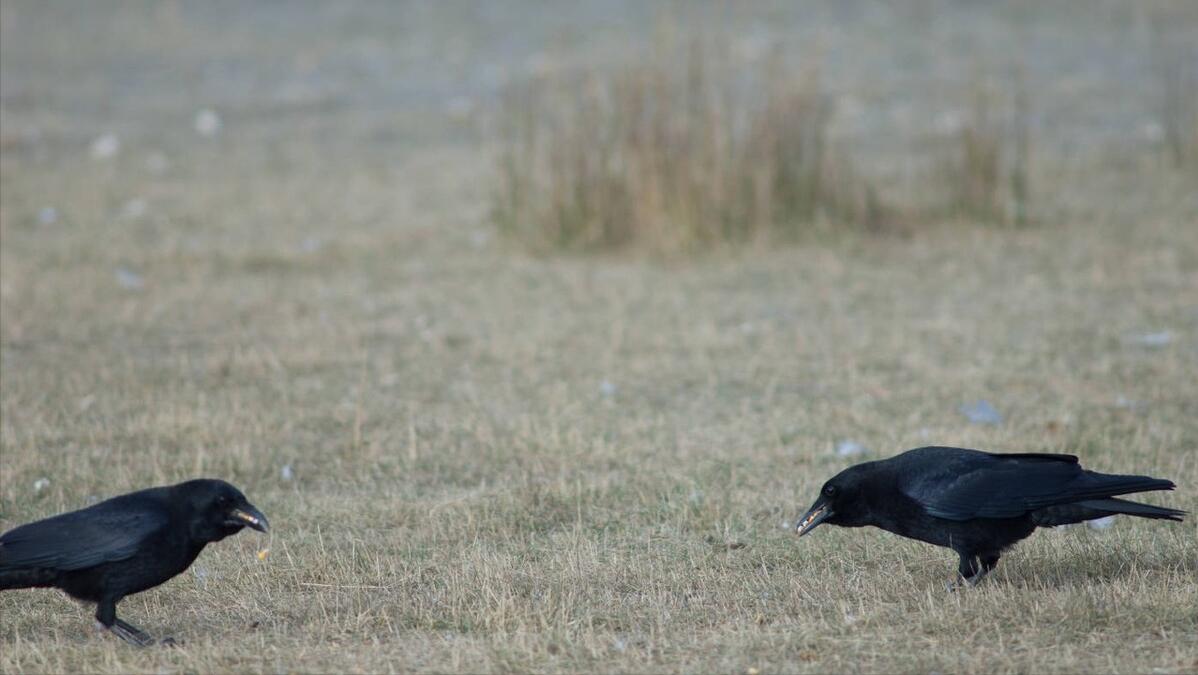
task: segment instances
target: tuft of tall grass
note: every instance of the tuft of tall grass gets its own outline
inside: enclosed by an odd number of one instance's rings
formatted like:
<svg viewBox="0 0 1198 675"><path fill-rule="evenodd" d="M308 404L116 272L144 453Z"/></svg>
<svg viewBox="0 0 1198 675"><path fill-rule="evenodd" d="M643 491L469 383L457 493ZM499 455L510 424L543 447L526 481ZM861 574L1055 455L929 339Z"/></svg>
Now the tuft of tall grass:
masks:
<svg viewBox="0 0 1198 675"><path fill-rule="evenodd" d="M951 216L989 223L1024 225L1029 223L1031 135L1027 96L1024 87L1018 87L1013 95L1004 97L993 87L975 84L971 93L969 105L958 128L942 146L943 150L939 162L947 195L947 204Z"/></svg>
<svg viewBox="0 0 1198 675"><path fill-rule="evenodd" d="M1173 52L1167 51L1160 56L1157 66L1161 85L1161 97L1158 111L1164 147L1175 166L1184 167L1198 166L1198 67L1194 64L1198 50L1192 48Z"/></svg>
<svg viewBox="0 0 1198 675"><path fill-rule="evenodd" d="M884 228L885 215L874 190L853 167L846 153L828 137L832 103L822 89L817 69L793 73L777 55L758 68L738 68L709 49L693 46L682 58L663 55L613 73L591 73L541 80L509 91L501 115L502 143L499 158L499 186L494 195L492 214L501 231L535 250L639 250L674 253L771 237L793 237L809 231L842 227Z"/></svg>

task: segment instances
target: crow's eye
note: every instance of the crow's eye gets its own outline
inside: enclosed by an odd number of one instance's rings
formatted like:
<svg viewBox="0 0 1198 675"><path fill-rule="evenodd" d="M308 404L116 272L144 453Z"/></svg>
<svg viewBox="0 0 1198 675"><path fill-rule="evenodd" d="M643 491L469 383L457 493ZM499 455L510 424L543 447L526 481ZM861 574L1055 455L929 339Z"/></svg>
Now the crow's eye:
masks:
<svg viewBox="0 0 1198 675"><path fill-rule="evenodd" d="M823 489L823 494L827 497L833 497L837 492L837 488L833 485L826 485Z"/></svg>

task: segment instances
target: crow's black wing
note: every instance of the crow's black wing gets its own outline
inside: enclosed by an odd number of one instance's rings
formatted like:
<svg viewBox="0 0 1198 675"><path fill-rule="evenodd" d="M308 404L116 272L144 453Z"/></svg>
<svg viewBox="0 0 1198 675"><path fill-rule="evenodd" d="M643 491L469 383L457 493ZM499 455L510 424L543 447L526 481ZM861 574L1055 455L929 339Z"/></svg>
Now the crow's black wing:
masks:
<svg viewBox="0 0 1198 675"><path fill-rule="evenodd" d="M981 518L1011 518L1023 516L1039 508L1144 491L1170 489L1174 487L1172 482L1148 477L1100 474L1082 469L1072 455L1007 455L983 453L944 456L935 466L909 467L900 477L900 490L921 505L932 516L959 521Z"/></svg>
<svg viewBox="0 0 1198 675"><path fill-rule="evenodd" d="M142 499L129 499L131 494L92 506L18 527L0 537L0 571L37 568L69 571L83 569L104 563L127 559L136 553L140 545L168 524L169 516L159 505Z"/></svg>

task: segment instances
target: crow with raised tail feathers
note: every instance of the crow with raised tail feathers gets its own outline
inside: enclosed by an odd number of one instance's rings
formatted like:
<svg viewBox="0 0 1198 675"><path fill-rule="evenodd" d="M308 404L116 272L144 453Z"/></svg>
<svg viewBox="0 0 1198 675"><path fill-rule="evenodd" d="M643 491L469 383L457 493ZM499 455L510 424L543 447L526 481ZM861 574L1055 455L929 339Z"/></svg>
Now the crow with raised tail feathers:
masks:
<svg viewBox="0 0 1198 675"><path fill-rule="evenodd" d="M1038 528L1069 524L1120 514L1155 519L1181 521L1186 512L1115 498L1119 495L1175 488L1172 481L1143 476L1103 474L1082 469L1076 456L1060 454L996 454L951 447L922 447L882 460L867 462L850 467L825 482L816 501L795 527L801 537L823 523L849 527L874 526L905 537L952 549L959 555L959 578L972 587L996 566L1002 552Z"/></svg>
<svg viewBox="0 0 1198 675"><path fill-rule="evenodd" d="M187 569L207 544L219 541L248 527L266 533L268 519L236 488L221 480L197 479L170 486L151 488L115 497L89 507L20 526L0 536L0 590L45 587L59 588L73 598L98 605L94 616L101 626L132 644L144 647L154 643L152 636L116 617L116 604L126 596L155 587Z"/></svg>

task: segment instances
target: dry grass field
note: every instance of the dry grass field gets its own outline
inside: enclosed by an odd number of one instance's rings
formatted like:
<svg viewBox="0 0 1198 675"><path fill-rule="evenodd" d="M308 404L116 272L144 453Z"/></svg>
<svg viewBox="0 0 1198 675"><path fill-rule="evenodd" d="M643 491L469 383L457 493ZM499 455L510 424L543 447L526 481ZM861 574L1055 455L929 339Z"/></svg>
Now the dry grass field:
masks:
<svg viewBox="0 0 1198 675"><path fill-rule="evenodd" d="M934 442L1006 452L1073 452L1094 469L1171 478L1180 488L1144 500L1198 512L1198 178L1164 146L1154 62L1162 44L1198 44L1198 15L1190 2L914 3L899 13L880 3L750 5L741 10L668 5L686 25L725 32L747 52L792 35L822 52L824 81L839 110L832 125L891 199L927 188L920 150L978 68L1022 67L1035 116L1031 179L1036 224L1016 229L947 218L898 233L847 232L782 246L754 243L665 260L633 254L531 255L500 236L487 216L495 179L492 114L504 83L551 69L619 63L669 12L586 2L552 15L540 6L4 2L0 11L0 530L135 488L209 475L233 481L269 516L275 531L264 562L254 532L211 546L183 576L120 604L122 617L181 646L137 650L92 630L91 611L50 590L0 593L0 672L1198 672L1198 524L1119 519L1111 528L1041 531L1014 549L979 589L946 593L955 555L878 531L825 527L798 541L790 528L826 478L850 463ZM959 407L983 399L1003 414L1001 424L970 424ZM841 441L861 443L865 455L839 457Z"/></svg>

